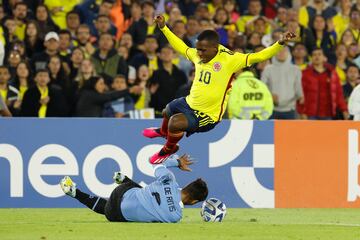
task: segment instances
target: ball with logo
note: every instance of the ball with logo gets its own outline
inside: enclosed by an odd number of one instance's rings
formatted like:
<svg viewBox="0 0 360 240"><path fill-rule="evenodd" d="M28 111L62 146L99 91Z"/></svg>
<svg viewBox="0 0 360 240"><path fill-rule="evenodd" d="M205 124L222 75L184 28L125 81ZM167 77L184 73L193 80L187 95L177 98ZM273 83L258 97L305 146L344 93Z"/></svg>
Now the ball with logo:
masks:
<svg viewBox="0 0 360 240"><path fill-rule="evenodd" d="M226 214L226 207L224 203L218 199L214 198L210 198L203 202L200 214L204 221L209 222L222 222Z"/></svg>

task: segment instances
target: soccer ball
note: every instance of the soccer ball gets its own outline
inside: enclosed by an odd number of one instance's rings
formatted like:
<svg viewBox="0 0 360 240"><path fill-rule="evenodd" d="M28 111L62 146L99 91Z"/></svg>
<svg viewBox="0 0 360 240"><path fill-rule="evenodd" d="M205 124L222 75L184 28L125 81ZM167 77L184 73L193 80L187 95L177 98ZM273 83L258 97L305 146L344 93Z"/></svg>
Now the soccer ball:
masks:
<svg viewBox="0 0 360 240"><path fill-rule="evenodd" d="M203 202L200 214L204 221L209 222L222 222L226 214L226 208L225 204L221 201L215 198L210 198Z"/></svg>

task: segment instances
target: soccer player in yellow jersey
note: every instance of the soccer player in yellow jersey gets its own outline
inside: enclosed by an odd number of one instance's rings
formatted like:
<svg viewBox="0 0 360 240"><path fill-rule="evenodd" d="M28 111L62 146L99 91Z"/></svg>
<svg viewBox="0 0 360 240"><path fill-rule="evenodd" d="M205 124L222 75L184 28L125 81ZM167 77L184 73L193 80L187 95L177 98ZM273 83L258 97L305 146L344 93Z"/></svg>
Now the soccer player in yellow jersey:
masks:
<svg viewBox="0 0 360 240"><path fill-rule="evenodd" d="M190 93L186 98L175 99L167 105L163 112L163 122L161 128L148 128L143 130L143 135L150 138L159 137L163 137L167 139L166 143L162 149L149 159L152 164L160 163L164 161L179 148L177 144L186 132L188 136L196 132L205 132L214 128L221 120L227 105L233 74L243 68L258 62L264 61L272 57L280 50L287 41L295 38L295 34L291 32L287 32L280 36L280 40L271 46L257 53L245 54L233 52L219 44L219 36L214 30L206 30L199 34L196 48L190 48L167 27L163 16L160 15L155 18L155 21L173 48L195 64L195 76Z"/></svg>

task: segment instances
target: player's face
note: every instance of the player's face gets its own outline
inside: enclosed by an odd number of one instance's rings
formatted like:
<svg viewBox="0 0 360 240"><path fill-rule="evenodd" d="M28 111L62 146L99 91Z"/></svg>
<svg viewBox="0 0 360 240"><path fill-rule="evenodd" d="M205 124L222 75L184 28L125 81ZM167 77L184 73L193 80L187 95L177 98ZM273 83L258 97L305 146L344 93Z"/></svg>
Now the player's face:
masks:
<svg viewBox="0 0 360 240"><path fill-rule="evenodd" d="M201 40L203 41L198 41L196 44L197 53L200 58L202 62L206 63L216 56L218 50L218 46L206 40Z"/></svg>

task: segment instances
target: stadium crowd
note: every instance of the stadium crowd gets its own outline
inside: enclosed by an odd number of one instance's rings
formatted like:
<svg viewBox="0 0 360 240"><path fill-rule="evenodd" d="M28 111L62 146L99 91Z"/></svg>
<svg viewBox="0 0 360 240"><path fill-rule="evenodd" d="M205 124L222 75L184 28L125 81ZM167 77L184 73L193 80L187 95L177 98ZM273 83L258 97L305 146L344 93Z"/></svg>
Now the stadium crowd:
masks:
<svg viewBox="0 0 360 240"><path fill-rule="evenodd" d="M135 117L131 112L152 108L155 115L161 117L161 112L167 103L178 97L188 95L195 74L192 63L174 51L153 21L156 13L164 14L168 27L190 47L195 47L198 34L205 29L217 30L221 44L233 51L248 53L260 51L274 43L282 32L290 30L296 33L297 39L289 44L270 61L259 63L249 69L268 87L273 106L272 119L350 119L347 103L352 91L360 82L360 0L300 0L296 1L286 0L178 0L139 1L131 0L3 0L0 9L0 95L13 116L40 117ZM245 101L229 101L229 108L240 109ZM252 114L228 114L235 118L253 118ZM253 99L247 99L256 103L256 93Z"/></svg>

